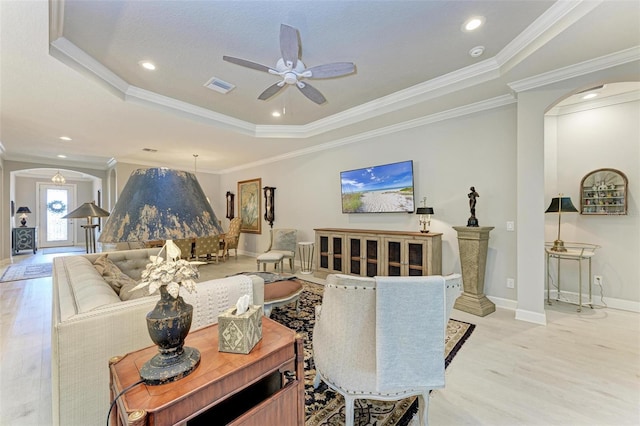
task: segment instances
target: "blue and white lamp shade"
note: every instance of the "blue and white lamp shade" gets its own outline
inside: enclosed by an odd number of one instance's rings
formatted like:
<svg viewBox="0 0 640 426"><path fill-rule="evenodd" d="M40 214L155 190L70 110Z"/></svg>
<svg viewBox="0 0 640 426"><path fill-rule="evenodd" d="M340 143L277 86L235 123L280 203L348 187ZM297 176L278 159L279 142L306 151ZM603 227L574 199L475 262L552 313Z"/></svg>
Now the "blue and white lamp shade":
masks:
<svg viewBox="0 0 640 426"><path fill-rule="evenodd" d="M223 231L213 210L194 174L165 168L136 169L131 175L106 223L98 241L111 243L122 242L180 239L209 236L222 234Z"/></svg>

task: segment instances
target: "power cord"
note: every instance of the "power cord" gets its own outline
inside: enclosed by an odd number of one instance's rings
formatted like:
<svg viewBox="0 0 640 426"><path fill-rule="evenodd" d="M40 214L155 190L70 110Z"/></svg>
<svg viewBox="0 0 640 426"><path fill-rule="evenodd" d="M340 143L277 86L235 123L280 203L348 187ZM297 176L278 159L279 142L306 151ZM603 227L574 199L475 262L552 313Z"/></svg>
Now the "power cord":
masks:
<svg viewBox="0 0 640 426"><path fill-rule="evenodd" d="M125 393L134 387L140 384L144 383L144 379L142 379L137 382L136 382L122 390L114 399L111 404L108 412L106 425L109 426L110 419L110 415L118 399Z"/></svg>

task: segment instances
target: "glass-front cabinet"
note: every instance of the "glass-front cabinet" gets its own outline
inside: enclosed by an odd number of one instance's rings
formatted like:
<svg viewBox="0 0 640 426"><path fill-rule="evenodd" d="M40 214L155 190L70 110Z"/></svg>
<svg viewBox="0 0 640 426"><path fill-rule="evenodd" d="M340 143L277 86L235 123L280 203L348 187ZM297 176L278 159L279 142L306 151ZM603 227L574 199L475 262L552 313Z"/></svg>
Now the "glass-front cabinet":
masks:
<svg viewBox="0 0 640 426"><path fill-rule="evenodd" d="M580 213L584 215L627 215L627 207L628 180L624 173L618 170L609 168L601 168L593 171L584 176L580 184L581 202Z"/></svg>
<svg viewBox="0 0 640 426"><path fill-rule="evenodd" d="M316 266L315 275L323 278L332 273L344 273L357 276L409 276L438 275L442 273L442 261L441 234L435 233L327 228L315 229L316 235Z"/></svg>
<svg viewBox="0 0 640 426"><path fill-rule="evenodd" d="M347 256L348 260L347 269L347 274L373 277L380 274L380 261L381 250L379 237L372 235L347 235Z"/></svg>
<svg viewBox="0 0 640 426"><path fill-rule="evenodd" d="M427 241L423 241L408 239L385 238L385 248L386 250L387 268L384 275L389 276L417 276L428 275L427 260Z"/></svg>
<svg viewBox="0 0 640 426"><path fill-rule="evenodd" d="M317 234L316 237L317 254L318 258L316 263L318 270L328 273L344 273L343 257L344 249L343 250L344 239L344 235L334 234L330 233L328 234Z"/></svg>

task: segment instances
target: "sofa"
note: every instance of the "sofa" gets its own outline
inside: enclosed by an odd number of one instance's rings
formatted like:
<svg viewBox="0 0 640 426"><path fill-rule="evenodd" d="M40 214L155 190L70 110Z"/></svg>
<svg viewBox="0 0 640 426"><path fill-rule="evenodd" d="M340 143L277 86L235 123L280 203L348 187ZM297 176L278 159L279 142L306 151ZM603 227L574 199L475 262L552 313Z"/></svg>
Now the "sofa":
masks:
<svg viewBox="0 0 640 426"><path fill-rule="evenodd" d="M134 299L124 285L119 291L126 300L122 300L106 272L97 267L98 263L108 260L121 277L139 281L142 272L149 261L149 256L158 254L158 248L58 257L53 260L52 335L52 391L53 425L84 426L104 424L110 404L109 381L109 359L114 356L120 356L139 349L153 345L147 330L146 314L154 308L159 296L140 295ZM199 282L195 293L181 292L182 297L195 307L191 331L217 322L218 314L234 304L240 295L249 294L253 304L264 305L264 282L261 277L240 275L231 277Z"/></svg>

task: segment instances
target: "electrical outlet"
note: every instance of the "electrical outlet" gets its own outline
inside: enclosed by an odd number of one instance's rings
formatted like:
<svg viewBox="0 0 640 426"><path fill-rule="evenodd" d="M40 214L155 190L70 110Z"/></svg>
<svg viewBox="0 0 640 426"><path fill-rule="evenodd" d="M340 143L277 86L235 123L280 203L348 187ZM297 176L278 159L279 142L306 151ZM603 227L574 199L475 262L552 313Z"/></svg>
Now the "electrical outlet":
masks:
<svg viewBox="0 0 640 426"><path fill-rule="evenodd" d="M507 231L514 231L515 227L515 223L512 221L507 221L506 223L506 227Z"/></svg>
<svg viewBox="0 0 640 426"><path fill-rule="evenodd" d="M507 278L507 288L511 288L511 289L515 288L515 280L512 278Z"/></svg>
<svg viewBox="0 0 640 426"><path fill-rule="evenodd" d="M594 275L594 284L595 284L601 287L603 283L603 281L602 276L598 275Z"/></svg>

